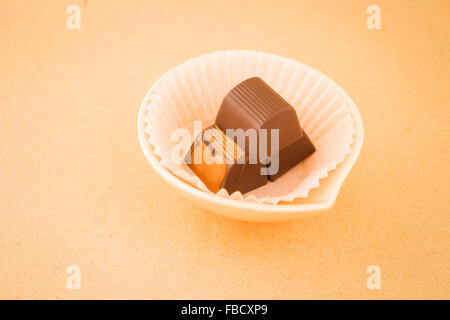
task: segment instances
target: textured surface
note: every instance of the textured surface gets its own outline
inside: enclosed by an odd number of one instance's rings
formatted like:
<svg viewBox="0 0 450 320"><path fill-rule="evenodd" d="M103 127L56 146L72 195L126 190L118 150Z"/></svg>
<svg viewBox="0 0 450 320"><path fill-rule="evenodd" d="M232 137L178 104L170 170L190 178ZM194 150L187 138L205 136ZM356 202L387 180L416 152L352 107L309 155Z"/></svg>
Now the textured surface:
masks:
<svg viewBox="0 0 450 320"><path fill-rule="evenodd" d="M276 5L268 1L194 2L166 1L69 1L1 1L0 6L0 182L0 298L450 298L449 249L450 202L449 197L450 93L448 89L450 69L449 61L450 1L283 1ZM168 188L146 162L135 135L138 105L154 80L174 65L201 54L217 50L242 48L270 52L305 62L332 77L349 93L359 108L365 124L365 143L360 157L344 185L333 209L328 215L303 221L275 224L254 224L228 220L195 208ZM82 29L69 31L66 27L66 7L73 3L81 5ZM376 2L382 13L382 30L366 29L367 6ZM67 266L75 264L81 267L81 290L65 290ZM381 268L381 290L367 290L365 269L373 263Z"/></svg>

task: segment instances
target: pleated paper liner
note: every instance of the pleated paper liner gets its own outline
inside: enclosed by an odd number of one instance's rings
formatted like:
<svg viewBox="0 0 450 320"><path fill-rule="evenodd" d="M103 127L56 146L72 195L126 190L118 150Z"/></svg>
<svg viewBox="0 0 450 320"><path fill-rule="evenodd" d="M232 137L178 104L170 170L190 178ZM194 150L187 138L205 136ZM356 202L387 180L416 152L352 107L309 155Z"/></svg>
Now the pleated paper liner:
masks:
<svg viewBox="0 0 450 320"><path fill-rule="evenodd" d="M224 96L236 85L248 78L255 76L262 78L267 83L296 109L301 125L316 147L316 152L277 180L243 195L239 191L229 195L224 188L217 192L218 196L255 202L275 204L281 201L291 201L296 198L306 198L310 190L319 186L319 180L325 177L340 164L351 151L355 129L352 116L341 89L330 79L312 68L298 62L271 54L248 51L220 51L190 60L170 70L158 80L151 90L149 104L145 106L147 112L144 119L149 140L154 152L160 159L160 163L178 177L207 192L212 193L186 164L173 162L171 158L172 148L181 142L171 140L172 131L182 128L189 130L193 140L194 128L194 121L201 120L204 128L213 123ZM189 141L186 151L192 141Z"/></svg>

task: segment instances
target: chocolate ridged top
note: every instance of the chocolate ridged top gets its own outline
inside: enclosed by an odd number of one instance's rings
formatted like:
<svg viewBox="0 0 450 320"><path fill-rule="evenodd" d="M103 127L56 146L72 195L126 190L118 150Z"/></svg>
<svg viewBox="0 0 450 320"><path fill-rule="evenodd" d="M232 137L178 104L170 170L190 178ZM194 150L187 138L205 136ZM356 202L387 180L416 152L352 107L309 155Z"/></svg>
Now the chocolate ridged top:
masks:
<svg viewBox="0 0 450 320"><path fill-rule="evenodd" d="M222 130L231 129L253 129L257 130L262 129L279 129L279 147L284 148L300 137L302 133L295 110L290 104L260 78L254 77L242 82L236 86L225 96L216 118L216 123Z"/></svg>
<svg viewBox="0 0 450 320"><path fill-rule="evenodd" d="M233 100L242 110L246 112L246 115L261 126L268 119L274 114L284 109L290 108L282 98L259 78L251 78L236 86L229 94L228 99Z"/></svg>

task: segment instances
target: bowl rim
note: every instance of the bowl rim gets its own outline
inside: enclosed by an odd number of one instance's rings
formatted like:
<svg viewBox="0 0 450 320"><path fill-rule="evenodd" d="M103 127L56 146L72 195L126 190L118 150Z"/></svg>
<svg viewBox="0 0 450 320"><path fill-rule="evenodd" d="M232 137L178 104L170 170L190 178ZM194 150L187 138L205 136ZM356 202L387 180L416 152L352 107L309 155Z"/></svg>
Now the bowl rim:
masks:
<svg viewBox="0 0 450 320"><path fill-rule="evenodd" d="M308 65L305 65L329 80L337 86L347 102L354 120L355 129L354 140L351 146L351 152L347 156L343 163L339 164L335 170L339 169L343 172L334 179L339 179L337 184L328 200L314 203L294 204L285 203L281 204L269 204L222 197L212 194L207 193L197 188L178 178L166 168L161 165L151 149L146 136L144 120L145 114L145 106L147 105L154 90L161 80L171 69L158 78L147 92L139 108L137 122L137 132L140 145L148 161L160 176L175 188L192 197L214 204L218 204L233 209L245 209L255 212L273 212L294 213L318 211L329 209L335 203L337 196L344 181L357 159L362 148L364 134L364 130L361 116L354 102L339 84L321 72ZM275 55L275 56L293 61L296 63L304 64L289 58ZM250 50L226 50L218 52L235 51L242 51L247 52ZM216 54L218 51L207 54ZM326 179L328 176L321 179Z"/></svg>

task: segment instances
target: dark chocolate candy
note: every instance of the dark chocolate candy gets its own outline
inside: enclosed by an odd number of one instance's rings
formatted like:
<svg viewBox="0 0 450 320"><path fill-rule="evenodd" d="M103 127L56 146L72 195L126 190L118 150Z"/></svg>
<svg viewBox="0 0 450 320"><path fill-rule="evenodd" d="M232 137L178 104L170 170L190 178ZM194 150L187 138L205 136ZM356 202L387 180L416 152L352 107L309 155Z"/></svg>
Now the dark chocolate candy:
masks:
<svg viewBox="0 0 450 320"><path fill-rule="evenodd" d="M295 109L276 92L260 78L254 77L242 82L233 88L225 97L222 103L216 118L216 123L225 133L227 129L241 129L245 130L252 129L256 130L259 136L259 129L279 129L279 141L278 148L273 148L271 144L271 139L267 138L267 154L272 158L277 154L279 159L279 167L278 172L269 176L269 180L273 181L313 153L316 149L304 131L300 126ZM249 138L245 139L245 146L241 145L248 156L249 149ZM260 164L266 162L258 157Z"/></svg>
<svg viewBox="0 0 450 320"><path fill-rule="evenodd" d="M236 191L243 193L253 190L267 183L267 177L260 174L261 167L258 163L251 164L244 150L232 140L221 130L216 125L212 125L204 130L199 136L195 138L190 151L186 156L185 161L190 167L211 191L216 192L224 188L231 194Z"/></svg>
<svg viewBox="0 0 450 320"><path fill-rule="evenodd" d="M296 140L291 144L285 147L279 151L279 169L277 173L272 175L268 177L270 181L274 181L277 179L289 170L305 159L310 155L316 151L314 146L307 135L306 135L302 129L302 134L300 138Z"/></svg>

